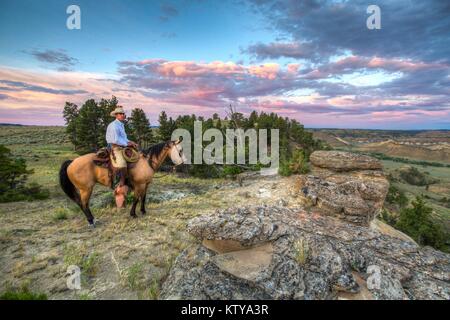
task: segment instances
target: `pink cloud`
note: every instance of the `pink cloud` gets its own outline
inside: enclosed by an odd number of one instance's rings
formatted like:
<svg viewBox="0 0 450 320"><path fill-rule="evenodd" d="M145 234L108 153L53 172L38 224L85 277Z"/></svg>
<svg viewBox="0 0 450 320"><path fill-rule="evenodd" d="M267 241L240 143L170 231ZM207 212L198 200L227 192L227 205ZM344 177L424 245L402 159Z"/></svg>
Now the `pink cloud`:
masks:
<svg viewBox="0 0 450 320"><path fill-rule="evenodd" d="M66 100L80 105L86 100L92 98L97 100L115 95L128 110L137 107L143 108L154 124L161 110L166 110L170 115L189 114L208 115L221 110L231 102L246 114L253 109L261 111L274 112L297 119L309 126L334 126L337 121L350 125L378 123L407 120L419 121L421 117L431 121L441 121L450 115L447 95L430 93L422 94L399 94L393 95L377 89L359 92L355 89L317 81L331 75L354 71L360 68L375 69L379 68L392 71L413 72L419 70L435 70L439 65L417 61L351 56L311 70L300 68L300 64L292 63L282 67L275 62L256 65L244 65L231 62L214 61L209 63L190 61L170 61L159 59L120 62L117 76L78 72L50 72L42 70L26 70L0 67L0 98L0 122L12 122L42 124L63 124L62 110ZM297 92L308 88L308 93ZM439 64L440 69L447 67Z"/></svg>
<svg viewBox="0 0 450 320"><path fill-rule="evenodd" d="M258 77L265 78L270 80L274 80L277 76L280 69L279 65L275 63L268 63L262 65L256 66L252 66L248 67L248 72L252 75L254 75Z"/></svg>

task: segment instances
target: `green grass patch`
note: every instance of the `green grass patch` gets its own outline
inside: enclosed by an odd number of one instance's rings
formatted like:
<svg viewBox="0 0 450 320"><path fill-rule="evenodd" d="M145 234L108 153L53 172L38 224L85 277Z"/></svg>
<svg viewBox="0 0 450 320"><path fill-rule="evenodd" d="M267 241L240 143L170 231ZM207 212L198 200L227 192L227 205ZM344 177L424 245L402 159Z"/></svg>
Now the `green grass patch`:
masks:
<svg viewBox="0 0 450 320"><path fill-rule="evenodd" d="M8 289L0 295L0 300L47 300L48 298L46 294L33 292L29 290L28 286L23 286L19 289L14 289L10 288Z"/></svg>

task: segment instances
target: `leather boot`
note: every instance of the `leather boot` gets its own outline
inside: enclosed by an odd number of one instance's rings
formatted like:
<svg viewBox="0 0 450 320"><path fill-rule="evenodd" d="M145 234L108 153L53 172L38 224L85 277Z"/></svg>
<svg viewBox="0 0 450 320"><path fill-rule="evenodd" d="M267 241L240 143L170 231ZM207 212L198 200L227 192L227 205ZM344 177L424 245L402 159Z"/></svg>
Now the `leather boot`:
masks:
<svg viewBox="0 0 450 320"><path fill-rule="evenodd" d="M119 186L121 187L125 185L125 181L127 177L127 169L126 167L124 168L120 168L119 175L120 173L120 179Z"/></svg>

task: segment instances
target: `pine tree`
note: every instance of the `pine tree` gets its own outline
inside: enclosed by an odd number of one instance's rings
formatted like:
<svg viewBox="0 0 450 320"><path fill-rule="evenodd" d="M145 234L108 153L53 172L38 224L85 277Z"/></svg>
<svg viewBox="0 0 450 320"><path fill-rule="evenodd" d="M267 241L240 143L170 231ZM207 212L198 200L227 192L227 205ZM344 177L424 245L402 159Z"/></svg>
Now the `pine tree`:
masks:
<svg viewBox="0 0 450 320"><path fill-rule="evenodd" d="M162 111L160 115L159 116L159 125L160 123L159 130L159 139L162 141L169 141L171 138L172 133L175 129L175 122L170 116L169 120L165 111Z"/></svg>
<svg viewBox="0 0 450 320"><path fill-rule="evenodd" d="M216 126L214 127L220 130L222 130L222 123L220 118L218 119L217 119L214 126Z"/></svg>
<svg viewBox="0 0 450 320"><path fill-rule="evenodd" d="M22 158L18 158L14 159L12 154L10 150L6 147L4 145L0 145L0 193L3 193L10 189L19 189L23 187L27 179L27 175L33 173L33 170L27 170L25 160Z"/></svg>
<svg viewBox="0 0 450 320"><path fill-rule="evenodd" d="M429 245L439 249L444 244L444 234L440 226L433 221L431 216L432 212L432 208L428 207L422 197L417 196L415 200L412 203L412 207L401 210L398 222L397 221L396 227L410 236L420 245Z"/></svg>
<svg viewBox="0 0 450 320"><path fill-rule="evenodd" d="M98 103L93 99L87 100L78 110L78 106L67 101L63 111L63 115L67 126L66 131L69 135L70 139L74 146L76 151L80 154L84 154L89 152L93 152L106 145L106 131L108 124L114 120L110 114L118 105L118 99L113 95L111 99L103 99ZM126 130L129 131L127 125L125 125Z"/></svg>
<svg viewBox="0 0 450 320"><path fill-rule="evenodd" d="M32 183L27 186L25 185L29 174L33 173L33 171L26 168L26 161L22 158L18 158L14 157L10 150L3 145L0 145L0 202L10 202L27 200L44 199L49 198L49 191L41 188L38 184Z"/></svg>
<svg viewBox="0 0 450 320"><path fill-rule="evenodd" d="M148 146L152 141L152 133L150 127L150 123L144 111L140 108L136 108L132 110L131 116L129 119L128 124L130 128L130 138L137 142L140 146L144 148Z"/></svg>
<svg viewBox="0 0 450 320"><path fill-rule="evenodd" d="M253 128L257 127L258 121L258 115L256 111L252 111L248 119L247 124L248 128Z"/></svg>
<svg viewBox="0 0 450 320"><path fill-rule="evenodd" d="M93 98L86 101L80 109L79 114L76 120L76 130L77 140L75 145L78 153L83 154L91 152L94 152L106 144L105 137L106 133L105 120L105 113L104 108L100 108Z"/></svg>
<svg viewBox="0 0 450 320"><path fill-rule="evenodd" d="M114 120L110 113L119 106L117 98L113 95L111 99L101 99L101 100L98 105L102 112L101 120L101 124L102 129L103 131L103 127L106 135L106 129L109 123L113 121Z"/></svg>
<svg viewBox="0 0 450 320"><path fill-rule="evenodd" d="M76 131L76 120L78 116L79 111L77 105L69 102L66 102L63 112L63 118L65 119L66 125L66 132L69 136L69 139L74 146L76 145L77 138Z"/></svg>

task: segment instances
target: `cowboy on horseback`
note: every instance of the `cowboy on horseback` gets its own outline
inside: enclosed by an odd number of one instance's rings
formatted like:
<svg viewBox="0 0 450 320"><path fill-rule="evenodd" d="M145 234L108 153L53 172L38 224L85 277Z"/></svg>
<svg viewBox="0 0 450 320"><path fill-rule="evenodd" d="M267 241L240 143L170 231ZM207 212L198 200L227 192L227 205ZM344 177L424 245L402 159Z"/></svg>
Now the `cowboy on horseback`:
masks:
<svg viewBox="0 0 450 320"><path fill-rule="evenodd" d="M124 152L125 148L129 146L133 147L137 149L137 144L134 142L127 139L127 135L125 131L124 122L126 116L124 110L120 105L115 110L110 113L111 117L115 117L115 120L110 123L107 128L106 135L106 140L108 144L108 149L111 150L111 162L116 176L120 177L119 187L123 187L128 174L127 169L127 162L124 156Z"/></svg>
<svg viewBox="0 0 450 320"><path fill-rule="evenodd" d="M142 215L146 214L145 203L147 189L152 180L155 173L160 167L166 158L170 158L175 166L186 163L187 159L183 152L180 139L159 143L137 153L136 159L127 153L130 148L137 147L136 143L127 139L123 122L125 118L123 107L118 107L110 114L117 119L109 124L107 129L106 140L113 150L111 158L113 166L118 168L122 172L121 181L122 187L119 186L115 192L117 207L123 207L125 203L125 197L128 188L125 184L126 175L129 170L130 185L133 190L133 198L130 216L136 218L136 205L141 202L140 210ZM95 226L94 217L89 206L89 201L96 183L111 187L112 179L108 170L109 163L106 167L97 163L97 153L89 153L71 160L67 160L62 163L59 173L60 185L65 194L79 206L87 218L90 228ZM129 162L134 162L134 165L127 170L127 158Z"/></svg>

